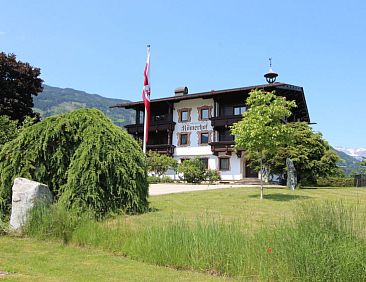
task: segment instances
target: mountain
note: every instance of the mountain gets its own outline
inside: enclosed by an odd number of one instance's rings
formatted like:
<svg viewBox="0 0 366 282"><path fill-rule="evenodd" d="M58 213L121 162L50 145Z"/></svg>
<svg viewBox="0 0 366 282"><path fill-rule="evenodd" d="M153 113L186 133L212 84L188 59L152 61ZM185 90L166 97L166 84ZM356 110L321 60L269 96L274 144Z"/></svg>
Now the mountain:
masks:
<svg viewBox="0 0 366 282"><path fill-rule="evenodd" d="M366 158L366 148L352 148L338 147L334 147L339 151L341 151L353 157L354 157L360 161Z"/></svg>
<svg viewBox="0 0 366 282"><path fill-rule="evenodd" d="M346 175L350 175L352 173L356 173L360 172L361 168L361 167L358 163L360 160L357 158L348 154L345 152L341 150L339 150L339 147L335 147L337 148L333 148L338 155L341 159L341 160L339 163L339 167L341 167L344 171Z"/></svg>
<svg viewBox="0 0 366 282"><path fill-rule="evenodd" d="M43 85L44 89L42 93L35 97L33 97L34 107L34 111L40 113L42 118L82 108L95 108L100 110L116 124L120 126L127 124L132 123L134 114L133 110L129 110L117 108L110 109L109 106L130 101L120 99L106 98L96 94L90 94L83 91L76 90L69 88L61 88Z"/></svg>

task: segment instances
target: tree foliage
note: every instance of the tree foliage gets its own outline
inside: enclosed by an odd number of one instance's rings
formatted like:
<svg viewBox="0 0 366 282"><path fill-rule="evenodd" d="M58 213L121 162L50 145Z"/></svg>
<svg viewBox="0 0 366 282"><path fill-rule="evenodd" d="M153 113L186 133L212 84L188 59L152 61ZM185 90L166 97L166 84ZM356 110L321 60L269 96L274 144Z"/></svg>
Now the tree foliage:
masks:
<svg viewBox="0 0 366 282"><path fill-rule="evenodd" d="M153 151L149 151L147 155L147 165L148 171L153 173L156 176L160 177L165 174L168 169L176 169L177 167L177 161L173 158L167 155L161 154L158 153Z"/></svg>
<svg viewBox="0 0 366 282"><path fill-rule="evenodd" d="M5 143L10 141L14 139L17 135L17 122L12 120L7 116L0 116L0 149Z"/></svg>
<svg viewBox="0 0 366 282"><path fill-rule="evenodd" d="M339 158L335 151L330 146L320 133L314 133L311 127L306 122L296 122L294 123L288 123L287 126L291 128L292 136L292 142L280 145L274 153L267 156L265 163L275 174L283 174L286 170L286 158L289 158L293 160L297 172L298 180L303 184L316 184L317 177L340 176L341 171L337 166Z"/></svg>
<svg viewBox="0 0 366 282"><path fill-rule="evenodd" d="M137 142L124 130L116 126L98 110L92 109L82 109L69 113L47 118L43 121L31 126L24 128L14 140L5 144L0 154L0 213L9 214L11 205L11 187L15 177L24 177L44 183L49 187L58 201L68 207L93 210L97 216L102 216L109 212L114 212L122 209L128 212L143 212L148 206L147 198L148 188L145 158Z"/></svg>
<svg viewBox="0 0 366 282"><path fill-rule="evenodd" d="M7 55L1 51L0 56L0 115L7 115L13 120L23 121L27 116L34 117L38 117L37 113L34 113L32 109L33 105L33 100L32 96L37 96L42 90L42 79L39 78L40 72L40 68L34 68L28 63L24 63L20 61L17 61L16 56L12 54Z"/></svg>
<svg viewBox="0 0 366 282"><path fill-rule="evenodd" d="M288 101L283 97L276 96L273 92L266 92L259 90L252 90L245 103L250 107L243 115L243 119L231 127L232 134L235 135L235 149L244 149L246 153L252 158L256 158L260 164L260 170L264 171L264 165L263 160L265 160L266 156L275 152L278 147L290 140L290 128L286 126L285 119L291 115L291 108L296 107L295 101ZM263 198L263 194L262 173L261 174L261 198Z"/></svg>

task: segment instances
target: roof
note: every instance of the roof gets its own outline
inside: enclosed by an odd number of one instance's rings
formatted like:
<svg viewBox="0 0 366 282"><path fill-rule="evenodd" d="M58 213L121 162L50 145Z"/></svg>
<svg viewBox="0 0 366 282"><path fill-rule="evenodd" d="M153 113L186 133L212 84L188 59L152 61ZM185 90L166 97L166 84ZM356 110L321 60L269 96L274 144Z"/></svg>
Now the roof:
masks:
<svg viewBox="0 0 366 282"><path fill-rule="evenodd" d="M183 100L187 100L201 98L205 99L217 97L218 100L222 94L230 94L235 95L241 93L248 93L252 90L256 89L268 91L272 91L275 90L277 95L287 97L288 99L295 100L298 106L297 111L301 111L305 121L310 122L310 119L305 98L304 92L302 87L297 86L285 83L277 82L275 83L250 86L220 90L213 90L206 92L195 93L184 95L167 97L165 98L153 99L149 102L152 104L165 103L173 103L178 102ZM113 105L111 108L117 108L136 109L145 107L142 100L137 102L131 102ZM227 97L225 95L225 100Z"/></svg>
<svg viewBox="0 0 366 282"><path fill-rule="evenodd" d="M206 92L195 93L179 96L173 96L164 98L154 99L151 100L150 103L167 102L178 102L182 100L186 100L200 98L210 98L217 95L222 94L233 92L240 92L249 91L255 89L261 89L265 90L268 89L270 90L278 88L298 91L303 92L302 87L292 85L284 83L276 83L251 86L236 88L220 90L213 90ZM126 108L134 108L135 106L142 105L144 101L140 101L136 102L131 102L113 105L111 108L121 107Z"/></svg>

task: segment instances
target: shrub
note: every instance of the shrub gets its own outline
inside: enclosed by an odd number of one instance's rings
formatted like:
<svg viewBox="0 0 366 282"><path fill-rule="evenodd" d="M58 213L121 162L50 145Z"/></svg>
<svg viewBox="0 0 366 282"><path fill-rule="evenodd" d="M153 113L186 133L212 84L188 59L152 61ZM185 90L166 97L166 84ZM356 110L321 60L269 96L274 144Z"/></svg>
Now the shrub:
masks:
<svg viewBox="0 0 366 282"><path fill-rule="evenodd" d="M83 210L93 210L98 217L122 209L128 212L144 212L148 207L148 188L145 158L138 144L127 132L115 125L99 111L94 109L81 109L73 112L47 118L43 121L31 126L22 129L17 138L5 144L0 153L0 211L5 215L9 214L11 205L11 185L15 177L23 177L44 183L48 186L58 200L67 207Z"/></svg>
<svg viewBox="0 0 366 282"><path fill-rule="evenodd" d="M178 173L182 173L184 175L181 178L189 183L199 183L205 180L205 175L206 171L202 162L199 158L195 158L187 160L186 160L178 165Z"/></svg>
<svg viewBox="0 0 366 282"><path fill-rule="evenodd" d="M155 175L151 176L147 176L149 177L147 179L149 184L154 184L159 183L161 182L161 178L157 176L153 176Z"/></svg>
<svg viewBox="0 0 366 282"><path fill-rule="evenodd" d="M167 176L163 176L160 178L160 182L163 183L173 183L174 181L171 177Z"/></svg>
<svg viewBox="0 0 366 282"><path fill-rule="evenodd" d="M220 173L216 170L212 170L208 169L210 170L206 170L205 176L205 180L209 182L209 183L213 183L219 181L221 178Z"/></svg>
<svg viewBox="0 0 366 282"><path fill-rule="evenodd" d="M354 185L354 179L352 178L348 178L330 177L325 177L323 178L318 178L317 183L318 186L323 187L353 187Z"/></svg>
<svg viewBox="0 0 366 282"><path fill-rule="evenodd" d="M157 177L159 176L148 176L148 182L149 184L166 183L173 183L174 181L173 179L167 176Z"/></svg>
<svg viewBox="0 0 366 282"><path fill-rule="evenodd" d="M161 154L158 153L153 151L149 151L147 154L147 166L148 172L150 172L159 177L165 174L165 172L169 169L174 169L174 171L177 167L177 161L173 158L167 155Z"/></svg>

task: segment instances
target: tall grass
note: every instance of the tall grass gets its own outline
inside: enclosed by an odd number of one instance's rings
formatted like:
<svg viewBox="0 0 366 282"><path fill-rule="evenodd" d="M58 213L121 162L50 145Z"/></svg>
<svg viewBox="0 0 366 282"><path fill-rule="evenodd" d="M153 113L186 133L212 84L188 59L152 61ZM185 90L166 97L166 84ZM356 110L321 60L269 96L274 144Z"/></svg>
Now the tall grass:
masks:
<svg viewBox="0 0 366 282"><path fill-rule="evenodd" d="M0 236L3 235L5 235L9 233L9 224L5 223L2 219L7 217L3 217L1 213L1 210L0 212Z"/></svg>
<svg viewBox="0 0 366 282"><path fill-rule="evenodd" d="M294 221L271 228L265 228L251 233L241 226L240 222L227 223L219 220L201 219L193 223L182 220L172 220L166 223L153 224L135 229L131 228L122 218L110 221L97 222L87 217L79 218L75 221L75 215L66 215L61 211L43 212L39 209L29 222L27 231L29 235L42 234L59 238L64 238L66 232L68 240L77 245L101 248L127 255L135 259L161 265L170 266L180 269L190 269L247 280L294 281L366 281L366 246L365 210L361 211L354 207L347 206L340 202L328 202L320 204L310 203L298 207Z"/></svg>
<svg viewBox="0 0 366 282"><path fill-rule="evenodd" d="M172 222L166 225L147 227L127 243L125 249L129 255L137 259L157 264L198 270L245 279L286 281L290 280L313 281L366 281L366 246L364 225L361 224L362 218L355 208L348 207L341 203L326 203L324 204L309 204L299 207L295 220L292 224L285 224L271 229L265 228L252 234L243 231L238 223L227 224L215 221L197 221L193 226L183 221Z"/></svg>
<svg viewBox="0 0 366 282"><path fill-rule="evenodd" d="M36 203L34 207L30 211L27 217L27 221L23 229L24 233L32 237L35 237L41 239L62 239L65 244L69 242L75 229L82 224L88 222L93 222L92 216L88 212L80 213L79 211L71 209L65 209L64 205L58 204L50 205L41 201Z"/></svg>

